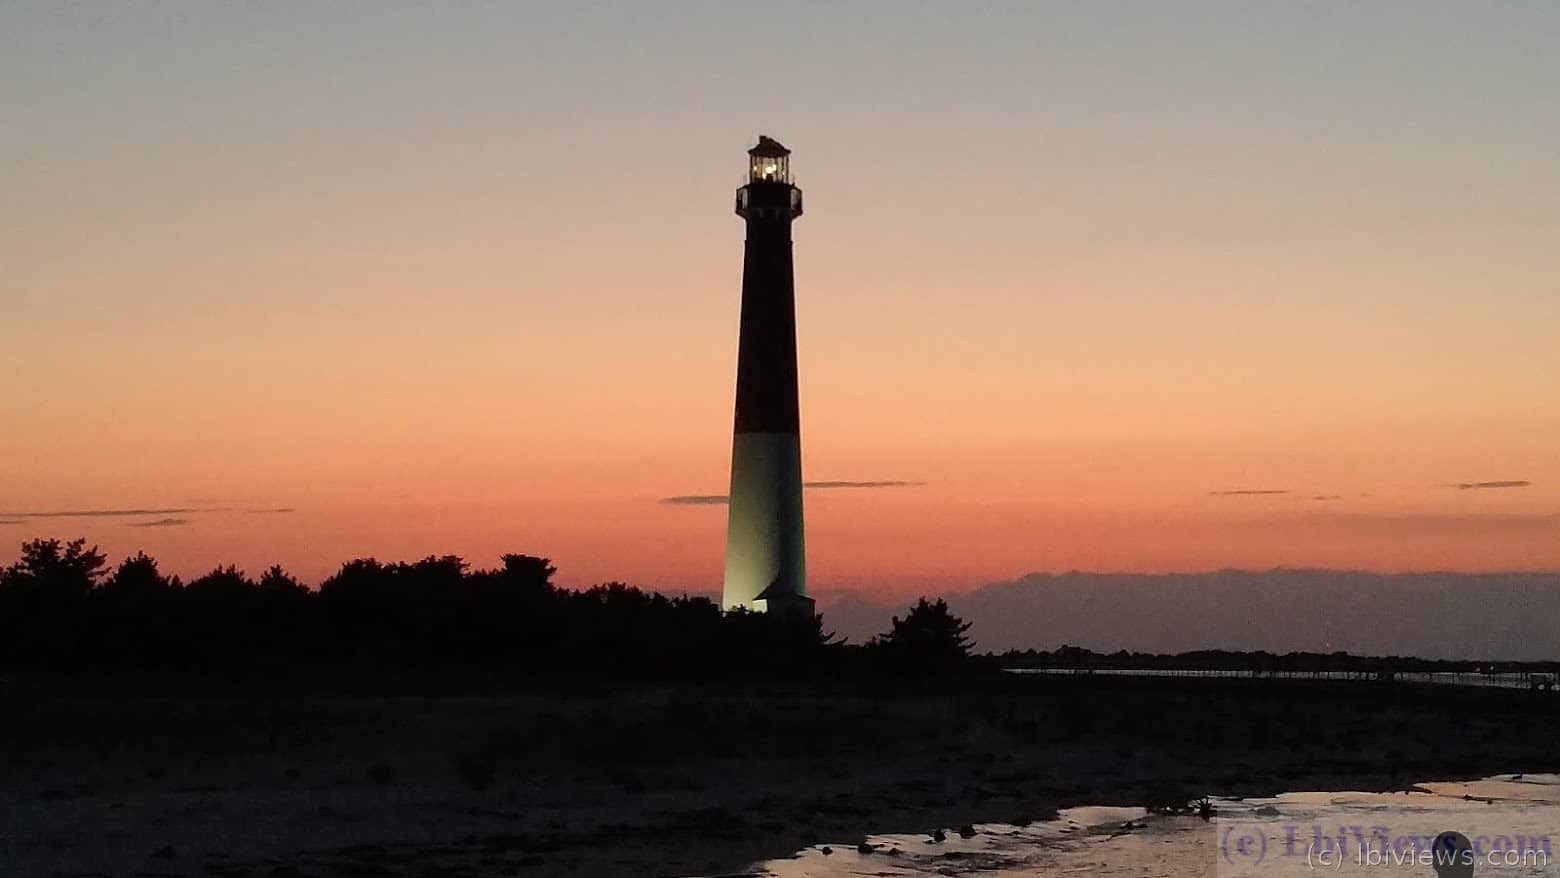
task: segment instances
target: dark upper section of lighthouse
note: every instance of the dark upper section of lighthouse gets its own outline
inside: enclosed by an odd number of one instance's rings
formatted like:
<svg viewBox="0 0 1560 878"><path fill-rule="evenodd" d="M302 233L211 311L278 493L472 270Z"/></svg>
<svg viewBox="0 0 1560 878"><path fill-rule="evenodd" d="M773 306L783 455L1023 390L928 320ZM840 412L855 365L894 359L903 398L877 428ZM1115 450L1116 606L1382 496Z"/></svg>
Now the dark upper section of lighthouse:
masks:
<svg viewBox="0 0 1560 878"><path fill-rule="evenodd" d="M793 219L802 214L802 191L794 185L789 166L790 150L766 135L760 135L758 144L748 151L749 158L747 183L736 192L736 213L750 220Z"/></svg>
<svg viewBox="0 0 1560 878"><path fill-rule="evenodd" d="M797 435L799 426L794 277L791 232L793 219L801 214L801 190L794 185L789 172L789 150L770 137L760 137L758 145L749 150L748 181L736 192L736 210L746 221L734 432Z"/></svg>

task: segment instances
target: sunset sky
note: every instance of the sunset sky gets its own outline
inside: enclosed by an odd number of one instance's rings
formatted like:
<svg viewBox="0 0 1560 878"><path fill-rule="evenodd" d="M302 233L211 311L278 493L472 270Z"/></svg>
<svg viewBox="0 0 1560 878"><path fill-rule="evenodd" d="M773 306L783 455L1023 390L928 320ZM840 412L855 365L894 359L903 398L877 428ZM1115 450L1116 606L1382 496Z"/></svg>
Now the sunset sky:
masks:
<svg viewBox="0 0 1560 878"><path fill-rule="evenodd" d="M1403 570L1560 569L1560 6L1541 2L884 3L0 3L0 564L24 538L86 536L117 557L143 548L186 577L230 561L254 572L277 561L312 583L348 557L458 553L483 566L509 550L551 556L570 586L615 579L664 589L719 588L725 507L666 499L723 494L728 474L743 229L730 198L760 132L786 143L808 207L795 232L805 478L898 485L811 488L806 494L809 588L888 595L964 588L1037 570L1164 571L1288 565Z"/></svg>

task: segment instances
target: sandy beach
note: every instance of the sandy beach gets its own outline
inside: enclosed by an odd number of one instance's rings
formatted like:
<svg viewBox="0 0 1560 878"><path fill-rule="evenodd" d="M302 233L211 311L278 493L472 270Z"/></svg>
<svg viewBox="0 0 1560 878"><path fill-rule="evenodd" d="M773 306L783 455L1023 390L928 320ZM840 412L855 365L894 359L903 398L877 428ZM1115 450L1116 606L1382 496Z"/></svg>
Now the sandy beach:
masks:
<svg viewBox="0 0 1560 878"><path fill-rule="evenodd" d="M1003 831L1045 835L1072 819L1092 839L1077 806L1151 807L1201 796L1275 796L1294 790L1402 790L1430 777L1449 781L1556 769L1552 732L1560 700L1513 692L1450 692L1430 687L1203 680L979 680L875 689L812 687L748 691L725 687L432 695L87 694L64 697L25 683L5 690L0 793L8 819L0 831L0 871L7 875L637 875L808 874L823 844L837 850L945 829L952 845L973 844ZM1128 850L1159 832L1213 838L1195 817L1151 819L1148 831L1112 842ZM1059 871L1070 857L1098 856L1093 843L1055 849ZM973 852L942 864L973 872L988 862ZM973 840L957 835L966 824L978 829Z"/></svg>

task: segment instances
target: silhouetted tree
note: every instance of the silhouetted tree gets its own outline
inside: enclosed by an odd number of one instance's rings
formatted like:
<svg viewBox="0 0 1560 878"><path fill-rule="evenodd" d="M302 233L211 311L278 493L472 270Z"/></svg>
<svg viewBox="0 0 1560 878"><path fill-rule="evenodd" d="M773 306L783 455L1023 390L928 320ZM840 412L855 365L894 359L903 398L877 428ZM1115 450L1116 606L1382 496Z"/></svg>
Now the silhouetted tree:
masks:
<svg viewBox="0 0 1560 878"><path fill-rule="evenodd" d="M106 569L106 558L95 546L89 549L82 538L65 544L56 539L40 539L23 543L20 559L0 572L0 654L9 664L76 668L88 663L92 637L92 617L88 605L89 596Z"/></svg>
<svg viewBox="0 0 1560 878"><path fill-rule="evenodd" d="M134 596L138 597L160 595L169 589L171 581L160 573L157 561L139 550L135 556L125 558L112 575L104 584L104 588L126 597Z"/></svg>
<svg viewBox="0 0 1560 878"><path fill-rule="evenodd" d="M94 646L104 663L112 664L128 661L148 667L164 667L178 660L178 620L172 616L177 607L177 592L182 586L176 577L166 577L160 572L157 561L139 550L136 555L124 559L94 595Z"/></svg>
<svg viewBox="0 0 1560 878"><path fill-rule="evenodd" d="M943 598L931 603L922 596L903 619L895 615L891 621L891 630L873 644L889 661L894 669L904 671L927 671L951 669L965 663L969 658L973 644L966 635L971 625L953 614Z"/></svg>
<svg viewBox="0 0 1560 878"><path fill-rule="evenodd" d="M210 572L193 580L185 587L192 596L213 600L240 598L245 597L258 586L234 565L216 567Z"/></svg>
<svg viewBox="0 0 1560 878"><path fill-rule="evenodd" d="M556 571L549 559L520 554L504 554L502 558L502 575L513 587L533 591L548 591L552 590L551 578Z"/></svg>
<svg viewBox="0 0 1560 878"><path fill-rule="evenodd" d="M95 546L87 550L85 539L79 539L63 544L57 539L40 539L23 543L20 559L8 568L0 579L0 587L25 590L34 589L57 596L84 597L93 588L106 570L106 556L99 552Z"/></svg>
<svg viewBox="0 0 1560 878"><path fill-rule="evenodd" d="M289 574L279 565L274 565L263 572L257 586L269 593L281 593L304 594L308 591L299 581Z"/></svg>

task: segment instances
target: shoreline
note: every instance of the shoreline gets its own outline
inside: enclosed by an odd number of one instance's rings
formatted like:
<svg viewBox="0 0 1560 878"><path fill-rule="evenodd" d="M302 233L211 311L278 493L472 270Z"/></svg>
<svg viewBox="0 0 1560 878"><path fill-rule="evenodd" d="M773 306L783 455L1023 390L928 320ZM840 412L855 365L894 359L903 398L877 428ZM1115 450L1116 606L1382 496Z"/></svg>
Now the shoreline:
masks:
<svg viewBox="0 0 1560 878"><path fill-rule="evenodd" d="M1208 874L1210 868L1232 875L1310 875L1326 860L1325 868L1341 868L1345 855L1352 867L1392 867L1416 863L1433 838L1446 830L1462 830L1494 864L1547 866L1553 858L1554 827L1560 811L1560 775L1524 776L1493 775L1472 781L1424 781L1407 790L1383 792L1295 790L1273 796L1214 797L1215 815L1148 814L1142 808L1096 805L1065 808L1055 820L1036 825L978 824L933 839L923 834L872 834L864 845L817 845L720 878L832 878L865 874L907 876L978 874L1053 876L1084 874L1120 878L1156 875ZM1526 830L1513 838L1497 833Z"/></svg>

